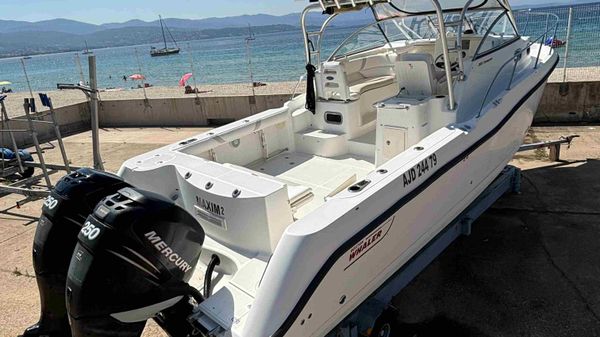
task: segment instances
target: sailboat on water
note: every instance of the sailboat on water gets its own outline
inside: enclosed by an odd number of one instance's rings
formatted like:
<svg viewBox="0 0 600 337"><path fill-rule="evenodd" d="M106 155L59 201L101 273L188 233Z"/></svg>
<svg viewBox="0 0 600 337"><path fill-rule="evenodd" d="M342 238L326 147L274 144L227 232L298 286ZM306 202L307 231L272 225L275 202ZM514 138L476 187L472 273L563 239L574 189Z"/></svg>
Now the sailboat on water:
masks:
<svg viewBox="0 0 600 337"><path fill-rule="evenodd" d="M85 42L85 48L82 52L83 55L88 55L93 53L94 52L90 50L87 43L87 40L83 41Z"/></svg>
<svg viewBox="0 0 600 337"><path fill-rule="evenodd" d="M151 47L150 53L152 57L159 56L164 56L173 54L177 54L180 52L180 48L178 47L176 42L168 28L164 23L161 16L159 14L159 19L161 27L164 44L164 48L159 49L155 47ZM171 39L175 45L174 49L167 46L167 41L165 33L165 27Z"/></svg>

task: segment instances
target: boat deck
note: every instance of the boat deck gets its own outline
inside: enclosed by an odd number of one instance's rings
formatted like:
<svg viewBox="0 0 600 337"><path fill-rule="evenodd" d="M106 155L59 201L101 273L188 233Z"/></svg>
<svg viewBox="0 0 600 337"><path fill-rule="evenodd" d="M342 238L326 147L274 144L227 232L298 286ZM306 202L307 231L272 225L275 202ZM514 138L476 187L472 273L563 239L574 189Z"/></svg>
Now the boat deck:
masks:
<svg viewBox="0 0 600 337"><path fill-rule="evenodd" d="M370 158L352 155L328 158L297 152L285 152L267 160L247 167L252 170L275 177L279 180L286 182L292 185L299 185L311 188L314 197L310 202L299 209L295 216L300 218L309 213L325 202L325 198L336 194L355 182L360 180L376 167Z"/></svg>

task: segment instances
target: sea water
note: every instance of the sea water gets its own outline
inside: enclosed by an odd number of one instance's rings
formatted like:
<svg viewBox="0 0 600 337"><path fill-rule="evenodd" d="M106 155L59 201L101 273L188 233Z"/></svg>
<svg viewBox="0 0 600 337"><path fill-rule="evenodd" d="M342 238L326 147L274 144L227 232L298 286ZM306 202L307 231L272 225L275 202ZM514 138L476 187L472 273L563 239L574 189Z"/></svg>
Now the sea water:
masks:
<svg viewBox="0 0 600 337"><path fill-rule="evenodd" d="M193 71L198 85L207 84L250 82L249 68L253 70L254 80L263 82L296 81L305 73L305 56L302 32L298 30L278 33L256 35L254 40L246 42L246 36L241 36L184 42L180 42L181 54L159 57L150 57L150 45L143 45L100 49L94 50L97 60L97 72L99 88L128 88L135 87L141 83L127 78L137 72L145 75L147 83L157 86L176 86L182 75ZM33 90L39 91L56 89L56 83L76 83L80 81L82 72L85 82L88 77L87 56L70 52L56 54L38 55L23 61ZM568 67L600 66L600 4L586 6L575 6ZM10 87L17 92L27 90L27 84L20 58L0 59L0 81L8 80L14 83ZM356 28L329 28L323 39L322 57L327 58L343 40L354 32ZM559 39L565 40L568 8L563 6L542 10L556 13L559 17L557 35ZM546 27L544 18L529 18L526 31L527 35L536 36L543 33ZM518 13L517 18L520 30L525 30L525 15ZM559 49L561 57L565 47ZM77 58L79 58L82 71L78 65ZM555 22L551 18L550 27ZM248 64L249 58L253 64Z"/></svg>

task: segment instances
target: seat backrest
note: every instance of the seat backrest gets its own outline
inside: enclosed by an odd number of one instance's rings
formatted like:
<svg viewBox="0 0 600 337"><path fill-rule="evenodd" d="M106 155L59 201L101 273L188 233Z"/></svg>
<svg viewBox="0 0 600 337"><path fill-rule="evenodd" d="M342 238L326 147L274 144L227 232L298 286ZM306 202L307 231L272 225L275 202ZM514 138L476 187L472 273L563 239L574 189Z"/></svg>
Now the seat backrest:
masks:
<svg viewBox="0 0 600 337"><path fill-rule="evenodd" d="M321 70L316 79L318 92L318 97L328 100L338 100L345 101L350 98L349 86L348 86L346 73L343 64L337 61L323 62Z"/></svg>
<svg viewBox="0 0 600 337"><path fill-rule="evenodd" d="M430 54L418 53L410 53L408 54L401 54L397 57L396 64L396 76L400 90L399 95L406 96L432 96L435 92L435 71L433 63L433 58Z"/></svg>

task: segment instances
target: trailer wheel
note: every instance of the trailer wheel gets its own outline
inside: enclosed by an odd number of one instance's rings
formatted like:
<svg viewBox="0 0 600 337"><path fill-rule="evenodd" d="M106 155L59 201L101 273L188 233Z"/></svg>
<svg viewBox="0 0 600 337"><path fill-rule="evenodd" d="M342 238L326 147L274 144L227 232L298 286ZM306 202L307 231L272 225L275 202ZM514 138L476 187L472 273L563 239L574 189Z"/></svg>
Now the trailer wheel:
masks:
<svg viewBox="0 0 600 337"><path fill-rule="evenodd" d="M33 177L34 169L33 167L26 167L28 168L24 168L24 170L20 175L23 179L30 178L32 175Z"/></svg>
<svg viewBox="0 0 600 337"><path fill-rule="evenodd" d="M371 333L369 337L392 337L401 336L399 324L397 322L397 316L394 310L390 310L388 309L381 314L376 320Z"/></svg>

